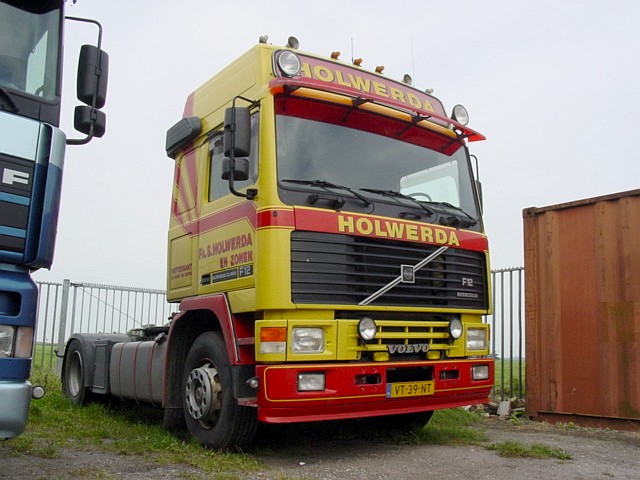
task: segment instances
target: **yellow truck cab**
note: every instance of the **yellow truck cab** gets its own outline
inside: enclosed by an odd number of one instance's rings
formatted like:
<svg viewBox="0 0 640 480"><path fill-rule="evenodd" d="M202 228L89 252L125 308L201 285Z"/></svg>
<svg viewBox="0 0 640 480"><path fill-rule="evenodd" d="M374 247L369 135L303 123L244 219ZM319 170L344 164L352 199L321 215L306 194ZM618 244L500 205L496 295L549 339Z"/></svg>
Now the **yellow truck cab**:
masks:
<svg viewBox="0 0 640 480"><path fill-rule="evenodd" d="M169 324L136 341L110 339L105 369L125 375L105 390L124 398L143 399L164 407L167 428L185 427L204 444L220 447L250 443L258 422L279 423L396 415L398 420L426 423L435 409L486 402L493 385L493 361L489 354L489 328L482 318L490 311L488 242L483 230L478 182L474 178L467 143L485 138L466 126L467 111L459 105L449 117L439 99L405 84L340 59L336 51L329 59L298 51L294 41L284 48L261 42L187 97L183 118L167 131L166 153L176 161L168 240L168 299L181 305ZM152 372L129 380L129 371Z"/></svg>

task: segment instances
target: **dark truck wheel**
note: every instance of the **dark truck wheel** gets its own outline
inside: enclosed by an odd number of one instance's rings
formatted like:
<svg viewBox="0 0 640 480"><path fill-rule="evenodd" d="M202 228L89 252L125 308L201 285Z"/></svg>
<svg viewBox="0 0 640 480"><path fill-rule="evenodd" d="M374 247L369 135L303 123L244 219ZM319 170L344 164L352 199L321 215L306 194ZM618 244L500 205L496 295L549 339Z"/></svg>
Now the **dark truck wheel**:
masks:
<svg viewBox="0 0 640 480"><path fill-rule="evenodd" d="M215 332L205 332L198 337L193 344L187 357L183 377L183 404L186 423L191 435L207 446L214 448L242 447L251 443L257 428L257 413L255 409L238 405L233 395L232 374L224 341L220 334Z"/></svg>
<svg viewBox="0 0 640 480"><path fill-rule="evenodd" d="M77 405L84 405L89 401L91 392L84 385L84 369L86 368L81 347L80 340L73 339L69 344L66 349L63 369L62 374L62 385L64 394L68 397L71 402Z"/></svg>

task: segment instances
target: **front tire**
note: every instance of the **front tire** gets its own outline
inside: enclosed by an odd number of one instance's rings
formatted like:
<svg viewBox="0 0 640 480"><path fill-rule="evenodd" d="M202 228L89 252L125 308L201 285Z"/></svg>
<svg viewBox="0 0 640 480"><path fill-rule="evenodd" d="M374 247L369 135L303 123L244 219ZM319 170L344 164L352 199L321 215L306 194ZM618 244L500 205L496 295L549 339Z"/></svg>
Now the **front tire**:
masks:
<svg viewBox="0 0 640 480"><path fill-rule="evenodd" d="M252 442L258 425L256 409L239 406L233 394L232 372L223 338L216 332L206 332L197 337L188 354L183 375L182 393L185 421L190 434L203 444L213 448L244 447Z"/></svg>

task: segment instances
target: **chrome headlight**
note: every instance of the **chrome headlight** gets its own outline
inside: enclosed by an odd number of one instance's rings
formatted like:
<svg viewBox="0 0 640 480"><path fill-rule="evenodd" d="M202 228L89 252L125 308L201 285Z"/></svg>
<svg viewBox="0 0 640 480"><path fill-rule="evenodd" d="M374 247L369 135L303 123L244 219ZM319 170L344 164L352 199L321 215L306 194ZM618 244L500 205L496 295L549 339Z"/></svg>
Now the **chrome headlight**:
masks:
<svg viewBox="0 0 640 480"><path fill-rule="evenodd" d="M30 327L6 325L0 325L0 357L30 358L32 354L34 328Z"/></svg>
<svg viewBox="0 0 640 480"><path fill-rule="evenodd" d="M296 76L300 74L301 62L297 54L288 50L284 50L277 53L276 62L278 68L283 75L290 77Z"/></svg>
<svg viewBox="0 0 640 480"><path fill-rule="evenodd" d="M292 334L292 351L296 353L320 353L324 352L325 340L324 329L320 328L294 328Z"/></svg>
<svg viewBox="0 0 640 480"><path fill-rule="evenodd" d="M298 385L297 384L298 391L321 391L325 389L326 381L326 376L324 372L315 372L313 373L299 373L297 381Z"/></svg>
<svg viewBox="0 0 640 480"><path fill-rule="evenodd" d="M4 357L8 357L12 356L13 352L14 334L14 327L9 325L0 325L0 358Z"/></svg>
<svg viewBox="0 0 640 480"><path fill-rule="evenodd" d="M475 380L488 380L490 376L489 371L490 373L489 366L487 365L474 365L472 368L472 379Z"/></svg>
<svg viewBox="0 0 640 480"><path fill-rule="evenodd" d="M449 333L451 337L455 340L459 339L462 336L463 332L463 327L462 323L459 318L455 318L450 321L449 326Z"/></svg>
<svg viewBox="0 0 640 480"><path fill-rule="evenodd" d="M369 341L374 339L377 332L377 326L374 320L370 317L362 317L358 324L358 333L361 338L365 341Z"/></svg>
<svg viewBox="0 0 640 480"><path fill-rule="evenodd" d="M451 118L459 123L466 126L469 122L469 116L468 112L464 106L458 104L453 107Z"/></svg>
<svg viewBox="0 0 640 480"><path fill-rule="evenodd" d="M483 328L468 328L467 333L466 346L467 350L485 350L487 343L486 334L487 330Z"/></svg>

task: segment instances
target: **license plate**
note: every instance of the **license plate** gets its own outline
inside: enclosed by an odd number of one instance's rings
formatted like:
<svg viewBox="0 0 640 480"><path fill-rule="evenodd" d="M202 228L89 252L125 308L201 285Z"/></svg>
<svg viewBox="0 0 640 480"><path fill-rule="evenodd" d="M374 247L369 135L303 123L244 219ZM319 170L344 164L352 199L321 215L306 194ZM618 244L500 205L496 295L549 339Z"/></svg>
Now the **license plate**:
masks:
<svg viewBox="0 0 640 480"><path fill-rule="evenodd" d="M390 383L386 385L386 397L391 398L434 395L434 381L420 381L418 382L412 382Z"/></svg>

